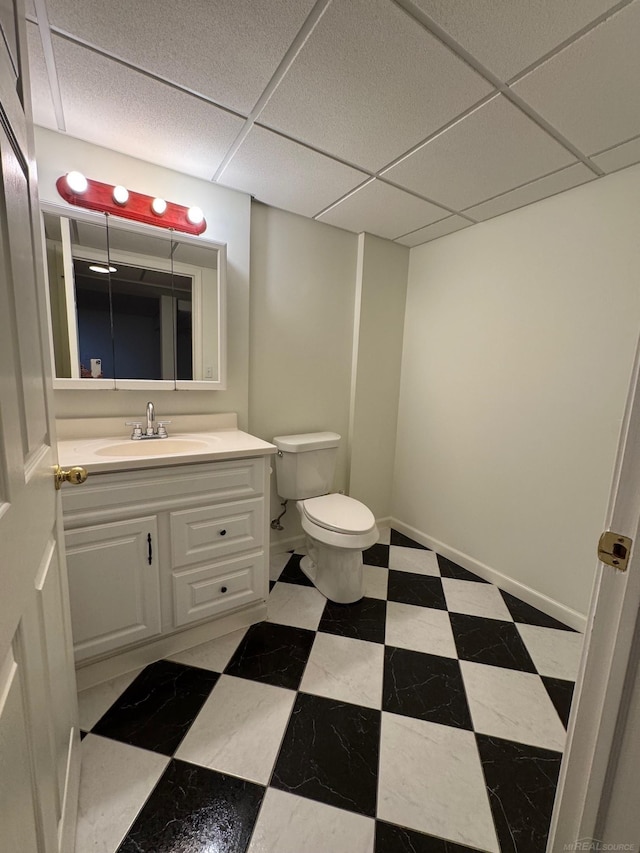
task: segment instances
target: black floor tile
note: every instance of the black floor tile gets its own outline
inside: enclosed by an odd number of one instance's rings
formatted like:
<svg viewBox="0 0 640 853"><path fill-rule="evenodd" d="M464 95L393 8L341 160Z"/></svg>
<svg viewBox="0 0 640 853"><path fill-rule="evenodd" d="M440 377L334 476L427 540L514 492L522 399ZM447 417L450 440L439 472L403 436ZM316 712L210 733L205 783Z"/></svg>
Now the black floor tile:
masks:
<svg viewBox="0 0 640 853"><path fill-rule="evenodd" d="M83 731L85 730L80 730L80 733L81 741L84 740L84 739L88 733L89 732Z"/></svg>
<svg viewBox="0 0 640 853"><path fill-rule="evenodd" d="M502 853L540 853L545 850L552 812L561 760L560 753L492 737L476 735L482 765L497 833Z"/></svg>
<svg viewBox="0 0 640 853"><path fill-rule="evenodd" d="M525 624L550 628L574 632L573 629L525 602L510 594L503 590L499 590L509 611L515 622Z"/></svg>
<svg viewBox="0 0 640 853"><path fill-rule="evenodd" d="M473 729L466 697L464 685L458 660L392 647L385 647L385 653L382 709L386 711L459 728Z"/></svg>
<svg viewBox="0 0 640 853"><path fill-rule="evenodd" d="M245 853L253 830L265 789L257 784L174 759L170 763L116 853L195 853L199 851L214 851L218 853Z"/></svg>
<svg viewBox="0 0 640 853"><path fill-rule="evenodd" d="M352 604L343 604L327 601L319 626L318 631L378 643L384 643L385 636L386 604L384 600L365 597Z"/></svg>
<svg viewBox="0 0 640 853"><path fill-rule="evenodd" d="M389 570L387 600L445 610L447 609L441 579L437 577L419 575L415 573Z"/></svg>
<svg viewBox="0 0 640 853"><path fill-rule="evenodd" d="M437 554L437 560L440 570L441 576L454 579L471 581L476 582L488 583L487 581L443 556Z"/></svg>
<svg viewBox="0 0 640 853"><path fill-rule="evenodd" d="M542 680L549 695L562 721L565 728L567 728L574 688L574 682L543 676Z"/></svg>
<svg viewBox="0 0 640 853"><path fill-rule="evenodd" d="M92 729L93 733L167 755L173 755L219 678L219 674L205 670L165 660L161 660L146 667Z"/></svg>
<svg viewBox="0 0 640 853"><path fill-rule="evenodd" d="M423 834L413 830L376 820L375 843L374 853L479 853L481 852L446 840Z"/></svg>
<svg viewBox="0 0 640 853"><path fill-rule="evenodd" d="M389 562L389 545L377 543L363 551L363 563L366 565L382 567L388 568Z"/></svg>
<svg viewBox="0 0 640 853"><path fill-rule="evenodd" d="M293 583L306 586L313 586L312 581L304 574L300 568L300 563L302 556L298 554L293 554L287 563L277 580L289 583Z"/></svg>
<svg viewBox="0 0 640 853"><path fill-rule="evenodd" d="M395 546L410 547L423 550L432 550L422 545L405 535L391 528L390 537L390 544Z"/></svg>
<svg viewBox="0 0 640 853"><path fill-rule="evenodd" d="M528 672L536 672L535 667L514 623L462 614L450 613L449 615L459 658L465 660Z"/></svg>
<svg viewBox="0 0 640 853"><path fill-rule="evenodd" d="M271 581L270 579L269 584L269 592L271 592L276 583L275 581Z"/></svg>
<svg viewBox="0 0 640 853"><path fill-rule="evenodd" d="M271 781L273 787L371 817L375 817L381 715L379 711L317 696L300 693L297 698Z"/></svg>
<svg viewBox="0 0 640 853"><path fill-rule="evenodd" d="M315 637L314 631L266 622L263 622L250 627L225 669L225 673L231 675L296 690L299 686Z"/></svg>

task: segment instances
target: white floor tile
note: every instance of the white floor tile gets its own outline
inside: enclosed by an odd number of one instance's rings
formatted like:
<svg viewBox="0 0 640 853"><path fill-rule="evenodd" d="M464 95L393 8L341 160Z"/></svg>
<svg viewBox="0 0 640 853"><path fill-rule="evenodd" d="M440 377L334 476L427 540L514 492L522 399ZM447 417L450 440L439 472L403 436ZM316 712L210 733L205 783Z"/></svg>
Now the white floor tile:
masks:
<svg viewBox="0 0 640 853"><path fill-rule="evenodd" d="M76 837L76 850L85 853L115 853L138 813L167 766L170 758L112 740L88 734L82 742L82 764Z"/></svg>
<svg viewBox="0 0 640 853"><path fill-rule="evenodd" d="M446 611L389 601L387 607L385 644L388 645L446 657L457 658L457 652L448 614Z"/></svg>
<svg viewBox="0 0 640 853"><path fill-rule="evenodd" d="M409 547L391 545L389 551L389 568L419 574L440 577L440 571L438 566L436 553L429 550L425 550Z"/></svg>
<svg viewBox="0 0 640 853"><path fill-rule="evenodd" d="M222 672L238 647L248 628L243 628L170 656L168 659L180 663L217 672Z"/></svg>
<svg viewBox="0 0 640 853"><path fill-rule="evenodd" d="M513 622L513 619L497 587L492 584L475 582L448 578L441 578L448 609L453 612Z"/></svg>
<svg viewBox="0 0 640 853"><path fill-rule="evenodd" d="M377 542L379 544L390 544L391 528L388 526L384 526L382 527L378 527L379 535Z"/></svg>
<svg viewBox="0 0 640 853"><path fill-rule="evenodd" d="M493 853L500 853L474 734L469 731L383 712L378 795L378 818L409 827L453 842Z"/></svg>
<svg viewBox="0 0 640 853"><path fill-rule="evenodd" d="M568 680L575 681L578 671L583 645L583 635L579 633L561 630L521 624L517 624L517 628L538 672L542 675Z"/></svg>
<svg viewBox="0 0 640 853"><path fill-rule="evenodd" d="M375 823L373 819L275 789L269 788L266 793L257 823L247 853L329 853L372 853L374 841Z"/></svg>
<svg viewBox="0 0 640 853"><path fill-rule="evenodd" d="M277 581L292 555L288 552L270 554L270 560L269 579L272 581Z"/></svg>
<svg viewBox="0 0 640 853"><path fill-rule="evenodd" d="M369 642L323 633L317 633L300 687L302 691L377 709L381 708L384 657L384 648L382 644Z"/></svg>
<svg viewBox="0 0 640 853"><path fill-rule="evenodd" d="M280 582L272 589L268 602L268 621L291 626L313 630L317 630L327 600L316 588L293 584Z"/></svg>
<svg viewBox="0 0 640 853"><path fill-rule="evenodd" d="M83 731L90 731L97 722L133 681L143 669L139 668L133 671L117 677L108 681L83 690L78 695L80 727Z"/></svg>
<svg viewBox="0 0 640 853"><path fill-rule="evenodd" d="M539 676L533 674L461 660L460 664L475 731L481 733L560 752L564 749L566 734L557 712Z"/></svg>
<svg viewBox="0 0 640 853"><path fill-rule="evenodd" d="M176 753L177 758L267 785L287 725L296 695L294 691L222 674Z"/></svg>
<svg viewBox="0 0 640 853"><path fill-rule="evenodd" d="M385 600L387 598L388 580L388 569L383 567L363 565L364 583L364 597L376 598Z"/></svg>

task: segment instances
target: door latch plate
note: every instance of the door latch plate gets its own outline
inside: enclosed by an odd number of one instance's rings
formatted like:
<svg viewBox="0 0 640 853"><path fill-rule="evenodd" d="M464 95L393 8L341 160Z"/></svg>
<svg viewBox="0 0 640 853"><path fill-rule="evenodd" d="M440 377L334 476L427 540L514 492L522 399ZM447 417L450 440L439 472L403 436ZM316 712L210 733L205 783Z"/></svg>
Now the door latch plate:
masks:
<svg viewBox="0 0 640 853"><path fill-rule="evenodd" d="M626 571L633 542L631 538L622 535L611 531L605 531L600 538L598 546L598 556L600 561L621 571Z"/></svg>

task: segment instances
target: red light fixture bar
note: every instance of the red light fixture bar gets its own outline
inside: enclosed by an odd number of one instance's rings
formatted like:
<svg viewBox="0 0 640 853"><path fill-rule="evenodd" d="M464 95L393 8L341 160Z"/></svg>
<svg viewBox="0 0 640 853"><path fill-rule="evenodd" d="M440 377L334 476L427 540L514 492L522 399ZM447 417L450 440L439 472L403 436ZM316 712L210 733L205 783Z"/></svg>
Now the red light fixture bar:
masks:
<svg viewBox="0 0 640 853"><path fill-rule="evenodd" d="M132 191L128 191L122 186L114 186L86 178L77 172L71 172L58 178L56 185L59 193L69 204L160 227L196 235L202 234L207 226L202 211L196 207L187 207Z"/></svg>

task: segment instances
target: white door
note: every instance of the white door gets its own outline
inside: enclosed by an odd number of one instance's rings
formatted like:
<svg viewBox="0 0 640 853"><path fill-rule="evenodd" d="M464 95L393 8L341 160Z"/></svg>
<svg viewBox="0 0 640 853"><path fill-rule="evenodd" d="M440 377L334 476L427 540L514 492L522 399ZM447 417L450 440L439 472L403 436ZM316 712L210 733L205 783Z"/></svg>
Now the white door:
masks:
<svg viewBox="0 0 640 853"><path fill-rule="evenodd" d="M52 471L56 458L51 429L51 385L42 319L44 296L36 191L32 177L33 149L22 0L2 0L0 7L0 405L0 850L10 853L70 853L74 847L74 829L79 771L79 738L64 558L57 542L62 541L59 508Z"/></svg>
<svg viewBox="0 0 640 853"><path fill-rule="evenodd" d="M605 528L634 539L630 562L626 573L599 563L585 636L585 647L575 692L564 760L561 770L548 847L549 852L592 848L576 846L577 841L596 840L613 846L599 849L640 850L640 816L637 775L640 764L640 699L638 688L640 577L640 347L636 357L621 434Z"/></svg>

